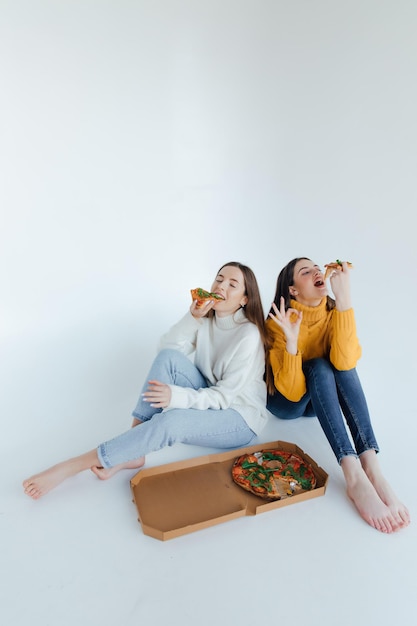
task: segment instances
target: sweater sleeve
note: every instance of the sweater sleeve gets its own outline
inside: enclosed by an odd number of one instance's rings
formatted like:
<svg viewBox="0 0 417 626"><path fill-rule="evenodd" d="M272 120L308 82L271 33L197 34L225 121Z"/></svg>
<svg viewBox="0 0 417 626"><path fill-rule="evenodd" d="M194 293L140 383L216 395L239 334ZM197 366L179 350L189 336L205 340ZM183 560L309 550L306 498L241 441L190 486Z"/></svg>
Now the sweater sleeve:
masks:
<svg viewBox="0 0 417 626"><path fill-rule="evenodd" d="M289 400L295 402L299 401L307 391L305 377L302 368L302 354L298 351L296 355L289 354L286 349L286 340L283 331L273 322L267 321L272 339L272 346L269 351L268 357L273 376L274 384L277 390L285 397Z"/></svg>
<svg viewBox="0 0 417 626"><path fill-rule="evenodd" d="M198 409L228 409L244 391L247 386L253 384L254 379L259 378L260 385L264 384L262 380L264 365L264 351L258 330L253 324L244 324L245 329L240 338L237 342L231 355L224 367L216 383L208 387L195 390L189 387L170 385L171 391L171 400L168 409L178 408L183 409L191 408Z"/></svg>
<svg viewBox="0 0 417 626"><path fill-rule="evenodd" d="M170 328L168 332L161 337L158 348L160 350L168 348L176 349L186 355L192 354L195 350L197 334L202 323L203 322L193 317L189 310L175 325Z"/></svg>
<svg viewBox="0 0 417 626"><path fill-rule="evenodd" d="M331 329L330 348L330 360L336 369L341 370L348 370L356 367L357 362L361 356L361 348L357 337L354 310L350 309L346 311L339 311L335 309L333 313Z"/></svg>

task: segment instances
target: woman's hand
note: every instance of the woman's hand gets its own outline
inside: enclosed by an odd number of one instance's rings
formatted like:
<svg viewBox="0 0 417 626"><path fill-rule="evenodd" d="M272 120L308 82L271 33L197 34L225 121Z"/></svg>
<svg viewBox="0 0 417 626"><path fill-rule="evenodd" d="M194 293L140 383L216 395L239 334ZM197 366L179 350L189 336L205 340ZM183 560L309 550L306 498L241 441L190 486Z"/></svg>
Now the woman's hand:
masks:
<svg viewBox="0 0 417 626"><path fill-rule="evenodd" d="M216 301L212 300L208 300L204 301L200 307L197 307L197 300L193 300L190 310L191 314L197 319L199 319L207 315L207 314L213 307Z"/></svg>
<svg viewBox="0 0 417 626"><path fill-rule="evenodd" d="M302 312L292 308L285 309L285 301L282 296L280 299L280 310L273 302L272 307L275 313L269 313L269 317L283 330L286 338L286 349L291 354L297 354L298 346L298 339L300 327L302 319Z"/></svg>
<svg viewBox="0 0 417 626"><path fill-rule="evenodd" d="M335 299L337 310L344 311L351 308L350 285L350 269L347 262L343 262L341 268L333 271L330 275L330 283Z"/></svg>
<svg viewBox="0 0 417 626"><path fill-rule="evenodd" d="M170 386L166 384L156 380L147 381L149 385L147 391L142 394L143 400L152 404L149 405L156 408L166 408L169 406L171 399L171 391Z"/></svg>

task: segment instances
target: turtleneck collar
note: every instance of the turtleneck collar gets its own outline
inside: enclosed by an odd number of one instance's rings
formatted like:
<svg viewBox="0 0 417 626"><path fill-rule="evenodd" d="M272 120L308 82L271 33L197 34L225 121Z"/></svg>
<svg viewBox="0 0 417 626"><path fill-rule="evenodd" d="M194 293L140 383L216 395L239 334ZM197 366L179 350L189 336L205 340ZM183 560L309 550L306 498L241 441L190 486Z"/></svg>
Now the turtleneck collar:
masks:
<svg viewBox="0 0 417 626"><path fill-rule="evenodd" d="M290 302L290 306L295 309L303 312L303 321L315 321L320 319L327 314L326 303L327 305L327 298L323 298L318 306L309 306L302 304L295 300L291 299Z"/></svg>
<svg viewBox="0 0 417 626"><path fill-rule="evenodd" d="M224 317L219 317L215 314L215 322L217 327L225 330L235 328L237 324L241 323L247 320L244 308L239 308L234 314Z"/></svg>

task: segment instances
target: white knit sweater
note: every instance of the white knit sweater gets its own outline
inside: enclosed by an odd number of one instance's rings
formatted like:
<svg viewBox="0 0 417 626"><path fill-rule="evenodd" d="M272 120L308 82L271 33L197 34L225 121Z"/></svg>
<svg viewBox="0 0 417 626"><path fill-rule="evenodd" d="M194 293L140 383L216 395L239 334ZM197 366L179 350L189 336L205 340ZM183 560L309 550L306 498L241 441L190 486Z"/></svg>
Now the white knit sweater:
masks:
<svg viewBox="0 0 417 626"><path fill-rule="evenodd" d="M167 410L176 408L213 409L233 408L241 414L250 428L258 435L267 421L266 400L266 386L264 381L265 355L260 335L256 325L248 321L242 308L232 316L195 319L189 312L161 338L159 349L172 348L190 356L194 353L194 363L206 379L209 387L196 390L170 384L172 396Z"/></svg>

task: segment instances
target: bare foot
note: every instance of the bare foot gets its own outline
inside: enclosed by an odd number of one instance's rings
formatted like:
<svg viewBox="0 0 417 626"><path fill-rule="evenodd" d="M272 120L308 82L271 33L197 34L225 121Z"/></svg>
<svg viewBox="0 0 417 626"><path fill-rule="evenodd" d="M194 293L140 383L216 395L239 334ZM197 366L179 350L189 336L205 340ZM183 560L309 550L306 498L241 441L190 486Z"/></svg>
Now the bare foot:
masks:
<svg viewBox="0 0 417 626"><path fill-rule="evenodd" d="M354 504L362 518L371 526L377 530L384 533L391 533L398 530L403 526L397 520L388 506L379 496L374 486L369 479L358 460L354 457L345 457L342 461L341 465L344 472L347 485L347 494Z"/></svg>
<svg viewBox="0 0 417 626"><path fill-rule="evenodd" d="M403 527L408 526L411 520L409 511L405 505L398 498L388 482L382 474L378 462L376 455L372 451L368 451L361 456L360 460L365 472L380 498L389 508L398 526Z"/></svg>
<svg viewBox="0 0 417 626"><path fill-rule="evenodd" d="M91 467L92 472L101 480L106 480L112 477L122 469L140 469L144 465L145 461L145 457L141 457L138 459L123 463L110 468L104 468L100 466L96 465Z"/></svg>
<svg viewBox="0 0 417 626"><path fill-rule="evenodd" d="M53 466L46 470L23 481L24 492L33 499L38 499L47 493L66 479L82 471L88 469L92 464L97 464L98 459L95 449L83 455L68 460Z"/></svg>
<svg viewBox="0 0 417 626"><path fill-rule="evenodd" d="M399 526L387 505L380 499L372 484L371 484L365 476L365 480L359 480L356 484L348 486L347 493L354 504L362 518L370 525L374 528L385 533L390 533L399 529Z"/></svg>
<svg viewBox="0 0 417 626"><path fill-rule="evenodd" d="M404 527L408 526L411 520L410 514L407 508L398 498L384 477L381 476L376 479L370 479L382 501L387 505L399 526Z"/></svg>
<svg viewBox="0 0 417 626"><path fill-rule="evenodd" d="M24 490L26 494L34 499L38 499L69 477L74 475L67 463L65 462L56 465L24 481L23 484Z"/></svg>

